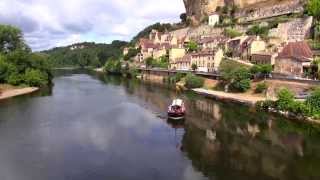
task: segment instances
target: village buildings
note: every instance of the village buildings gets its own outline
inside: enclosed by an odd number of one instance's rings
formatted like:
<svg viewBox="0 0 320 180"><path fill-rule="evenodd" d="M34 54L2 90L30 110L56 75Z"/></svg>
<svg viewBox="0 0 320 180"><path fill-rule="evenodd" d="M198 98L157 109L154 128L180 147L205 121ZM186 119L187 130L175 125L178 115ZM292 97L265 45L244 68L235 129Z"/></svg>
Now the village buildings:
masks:
<svg viewBox="0 0 320 180"><path fill-rule="evenodd" d="M308 44L304 41L299 41L301 42L289 42L282 50L279 54L276 59L274 71L276 73L282 74L288 76L300 77L304 77L304 73L310 68L311 63L313 59L313 53Z"/></svg>

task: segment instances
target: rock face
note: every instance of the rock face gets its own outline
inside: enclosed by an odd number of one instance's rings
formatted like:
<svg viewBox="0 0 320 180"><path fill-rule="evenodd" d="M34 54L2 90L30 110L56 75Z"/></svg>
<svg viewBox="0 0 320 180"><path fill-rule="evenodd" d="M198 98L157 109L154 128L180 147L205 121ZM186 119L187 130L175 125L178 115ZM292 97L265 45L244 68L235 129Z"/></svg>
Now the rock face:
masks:
<svg viewBox="0 0 320 180"><path fill-rule="evenodd" d="M187 16L192 19L193 24L197 24L200 23L203 18L209 14L215 12L217 7L219 6L223 6L225 5L224 0L184 0L186 11Z"/></svg>
<svg viewBox="0 0 320 180"><path fill-rule="evenodd" d="M217 7L222 7L226 5L229 5L234 4L240 8L245 8L263 2L270 1L268 0L183 0L185 5L186 11L187 16L191 19L194 25L196 25L200 23L204 17L214 12L215 12Z"/></svg>

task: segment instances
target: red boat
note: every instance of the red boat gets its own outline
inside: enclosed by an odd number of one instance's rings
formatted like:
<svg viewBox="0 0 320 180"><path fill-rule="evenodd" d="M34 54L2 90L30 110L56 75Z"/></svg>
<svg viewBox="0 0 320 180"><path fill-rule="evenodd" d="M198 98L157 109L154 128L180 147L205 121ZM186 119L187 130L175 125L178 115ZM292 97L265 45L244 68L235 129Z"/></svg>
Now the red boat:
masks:
<svg viewBox="0 0 320 180"><path fill-rule="evenodd" d="M185 111L186 111L183 100L179 99L175 99L175 101L174 99L172 103L168 108L168 115L169 119L184 119L185 115Z"/></svg>

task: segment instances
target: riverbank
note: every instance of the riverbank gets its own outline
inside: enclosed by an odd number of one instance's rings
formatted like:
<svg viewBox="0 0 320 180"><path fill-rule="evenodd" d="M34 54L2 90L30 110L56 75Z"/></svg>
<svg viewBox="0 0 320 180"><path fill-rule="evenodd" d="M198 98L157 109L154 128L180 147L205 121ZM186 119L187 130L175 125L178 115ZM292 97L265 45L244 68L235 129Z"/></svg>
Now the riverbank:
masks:
<svg viewBox="0 0 320 180"><path fill-rule="evenodd" d="M264 97L260 96L256 96L247 94L233 93L228 93L220 91L209 90L201 88L191 90L198 94L208 97L211 97L220 100L225 100L243 104L251 106L253 106L259 101L264 101L267 99Z"/></svg>
<svg viewBox="0 0 320 180"><path fill-rule="evenodd" d="M14 97L23 95L32 93L39 90L40 89L36 87L32 87L20 88L8 85L0 85L0 100L8 99Z"/></svg>

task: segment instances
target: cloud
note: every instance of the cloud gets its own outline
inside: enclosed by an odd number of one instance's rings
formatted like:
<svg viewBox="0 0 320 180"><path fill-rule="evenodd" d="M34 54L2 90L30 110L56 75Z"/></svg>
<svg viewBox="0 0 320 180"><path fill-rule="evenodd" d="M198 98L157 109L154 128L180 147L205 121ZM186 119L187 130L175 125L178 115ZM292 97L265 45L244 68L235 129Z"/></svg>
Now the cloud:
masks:
<svg viewBox="0 0 320 180"><path fill-rule="evenodd" d="M130 40L135 34L148 25L158 22L175 22L179 20L179 15L184 11L183 0L89 0L54 0L0 0L0 24L9 24L17 26L23 30L27 42L35 51L84 41L109 42L115 39L124 40Z"/></svg>

